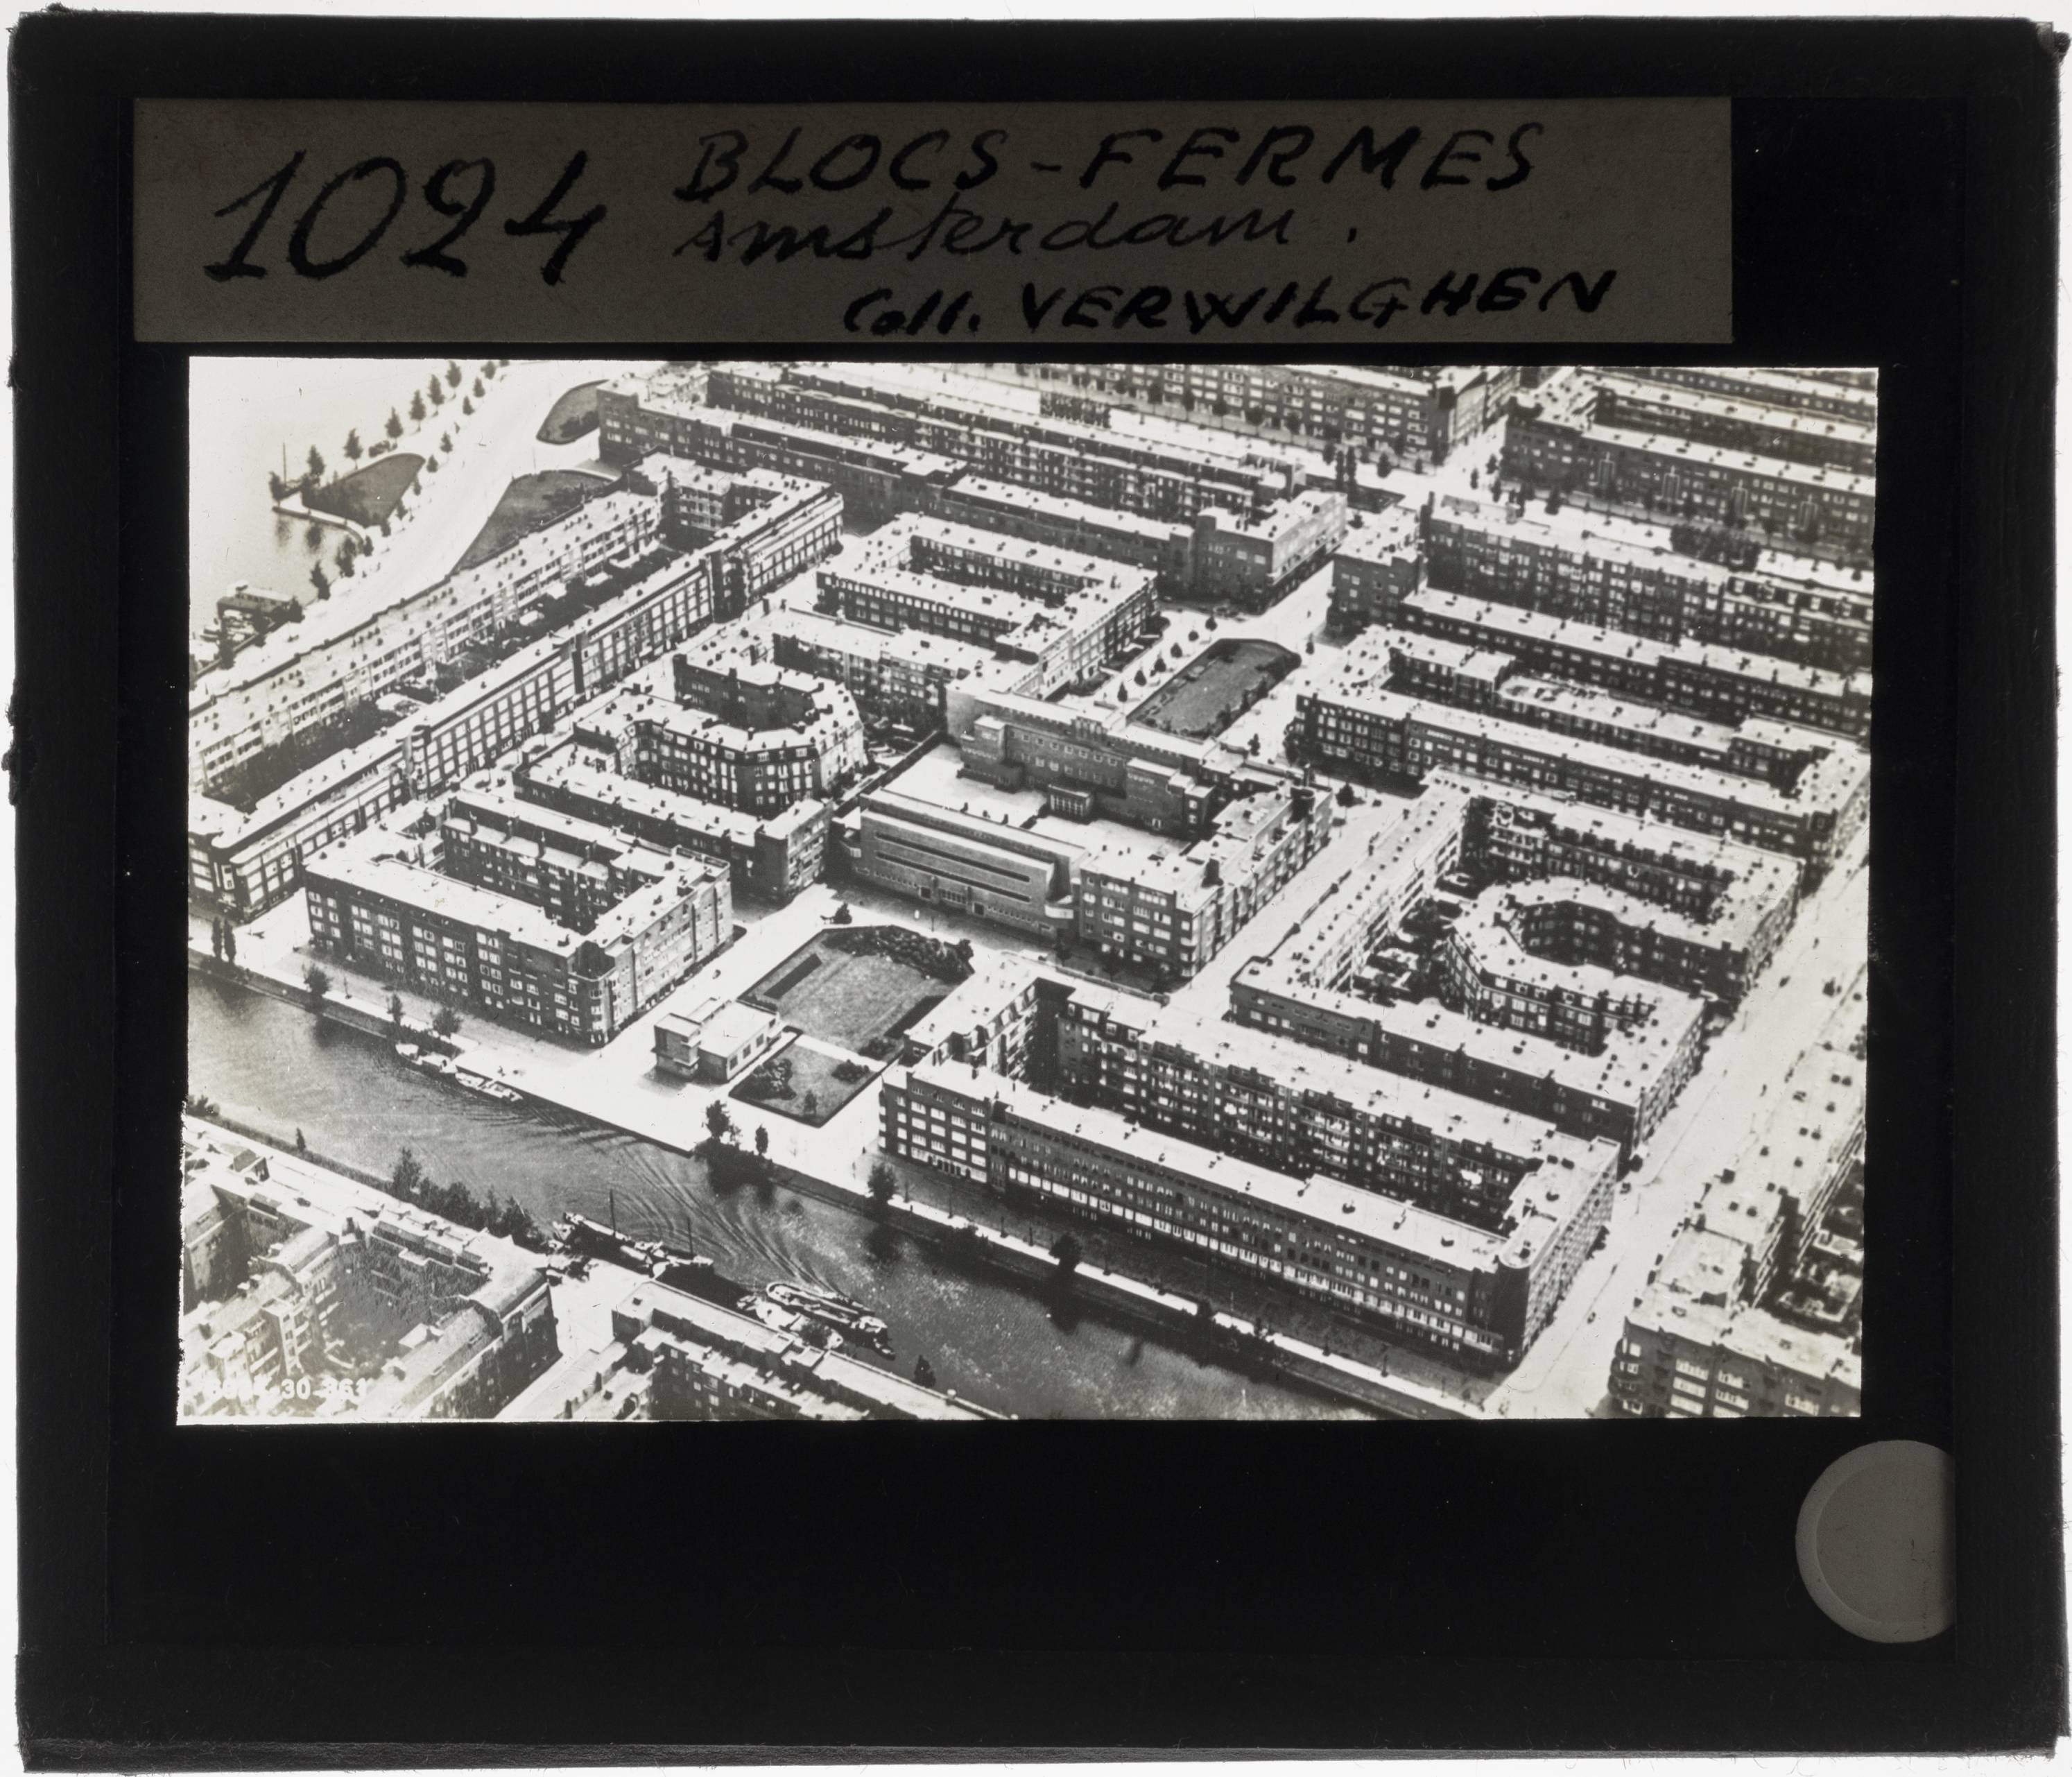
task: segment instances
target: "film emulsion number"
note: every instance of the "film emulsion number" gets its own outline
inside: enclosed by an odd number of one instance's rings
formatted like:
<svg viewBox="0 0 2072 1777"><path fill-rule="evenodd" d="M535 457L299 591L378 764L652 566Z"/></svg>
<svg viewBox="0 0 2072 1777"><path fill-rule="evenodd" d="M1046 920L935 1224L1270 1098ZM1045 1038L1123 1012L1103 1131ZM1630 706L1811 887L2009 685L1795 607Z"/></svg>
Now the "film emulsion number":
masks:
<svg viewBox="0 0 2072 1777"><path fill-rule="evenodd" d="M298 277L321 280L347 270L379 245L405 207L411 185L404 165L391 156L376 154L343 170L326 182L304 208L289 235L285 253L290 267ZM497 184L494 163L486 158L452 160L438 167L425 182L420 194L427 208L453 224L441 237L400 255L405 266L430 268L458 278L468 275L467 261L449 251L477 224L491 200ZM587 167L587 151L578 150L569 160L554 185L528 214L505 220L503 231L508 237L560 236L559 242L540 269L544 282L557 286L575 248L608 213L602 203L577 216L556 215ZM267 267L252 262L251 256L307 156L299 151L254 187L212 212L217 218L230 216L259 200L253 220L227 257L202 268L209 278L220 282L267 275ZM312 253L312 240L334 198L364 183L373 192L388 191L387 208L350 247L322 258Z"/></svg>

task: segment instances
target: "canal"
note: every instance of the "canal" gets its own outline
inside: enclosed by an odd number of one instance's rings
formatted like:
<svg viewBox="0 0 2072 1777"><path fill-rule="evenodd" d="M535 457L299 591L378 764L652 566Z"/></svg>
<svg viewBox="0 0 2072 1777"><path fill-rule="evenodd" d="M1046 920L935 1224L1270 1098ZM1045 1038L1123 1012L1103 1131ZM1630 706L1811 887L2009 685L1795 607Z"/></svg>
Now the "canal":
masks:
<svg viewBox="0 0 2072 1777"><path fill-rule="evenodd" d="M462 1094L402 1065L383 1042L228 982L190 976L188 1090L216 1101L226 1115L290 1142L299 1130L314 1153L385 1175L408 1145L435 1179L516 1199L543 1225L569 1210L608 1221L635 1237L672 1239L712 1258L722 1272L752 1285L781 1278L822 1284L863 1300L886 1318L902 1372L925 1354L940 1385L985 1405L1029 1417L1144 1418L1363 1418L1361 1410L1301 1388L1244 1378L1160 1339L1072 1305L1059 1312L1023 1285L965 1268L852 1211L778 1188L716 1192L694 1158L544 1109L518 1109Z"/></svg>

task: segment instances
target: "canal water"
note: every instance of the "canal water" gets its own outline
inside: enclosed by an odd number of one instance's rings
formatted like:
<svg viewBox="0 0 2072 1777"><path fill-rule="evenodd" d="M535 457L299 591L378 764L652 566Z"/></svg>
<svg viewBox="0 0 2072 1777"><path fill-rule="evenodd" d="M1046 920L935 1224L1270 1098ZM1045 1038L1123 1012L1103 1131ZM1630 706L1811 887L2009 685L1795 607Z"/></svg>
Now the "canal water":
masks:
<svg viewBox="0 0 2072 1777"><path fill-rule="evenodd" d="M189 395L189 586L191 621L197 625L214 621L216 602L237 581L290 597L306 594L312 564L329 559L338 547L339 533L294 522L273 512L266 477L269 471L291 480L302 474L312 445L320 451L333 475L350 467L342 448L348 432L356 430L364 445L384 438L384 423L393 409L408 422L410 396L446 366L447 359L281 358L195 358L191 363ZM479 359L462 363L470 379L481 368Z"/></svg>
<svg viewBox="0 0 2072 1777"><path fill-rule="evenodd" d="M983 1404L1030 1417L1155 1418L1367 1417L1356 1409L1293 1387L1244 1379L1161 1340L1084 1310L1056 1311L1026 1286L968 1269L851 1211L778 1188L716 1192L695 1158L578 1120L467 1096L403 1065L384 1043L232 984L190 976L188 1089L214 1100L228 1116L290 1141L299 1129L314 1153L385 1175L407 1144L435 1179L517 1199L542 1224L570 1210L615 1224L626 1234L684 1243L746 1284L783 1279L823 1284L862 1300L886 1319L902 1373L926 1354L940 1384Z"/></svg>

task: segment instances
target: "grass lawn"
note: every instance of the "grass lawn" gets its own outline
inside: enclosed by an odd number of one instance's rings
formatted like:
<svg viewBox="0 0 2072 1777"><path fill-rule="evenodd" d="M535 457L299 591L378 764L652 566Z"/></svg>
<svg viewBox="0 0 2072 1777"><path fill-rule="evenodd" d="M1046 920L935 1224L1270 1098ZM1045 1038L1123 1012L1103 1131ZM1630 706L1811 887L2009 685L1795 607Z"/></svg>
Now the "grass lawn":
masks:
<svg viewBox="0 0 2072 1777"><path fill-rule="evenodd" d="M1199 740L1217 735L1301 663L1299 656L1272 643L1260 640L1227 639L1211 644L1133 713L1133 720L1176 735Z"/></svg>
<svg viewBox="0 0 2072 1777"><path fill-rule="evenodd" d="M572 471L556 470L519 476L511 483L483 528L456 566L456 572L474 566L503 552L523 537L561 517L589 500L610 489L615 483L596 476Z"/></svg>
<svg viewBox="0 0 2072 1777"><path fill-rule="evenodd" d="M950 985L896 958L879 954L846 952L835 949L823 937L813 940L759 981L742 998L771 1007L783 1021L825 1043L868 1055L873 1045L905 1028L947 996Z"/></svg>
<svg viewBox="0 0 2072 1777"><path fill-rule="evenodd" d="M378 526L391 512L417 477L425 459L421 455L395 452L377 459L305 495L306 506L367 526Z"/></svg>
<svg viewBox="0 0 2072 1777"><path fill-rule="evenodd" d="M597 391L602 384L595 381L579 385L564 393L556 402L536 434L539 441L557 445L567 443L598 427Z"/></svg>
<svg viewBox="0 0 2072 1777"><path fill-rule="evenodd" d="M732 1096L749 1111L767 1110L816 1126L826 1123L875 1076L873 1068L851 1082L836 1076L842 1059L794 1042L780 1053L765 1060L734 1088ZM759 1096L758 1088L764 1087L779 1088L774 1096ZM805 1106L808 1093L815 1101L810 1115Z"/></svg>

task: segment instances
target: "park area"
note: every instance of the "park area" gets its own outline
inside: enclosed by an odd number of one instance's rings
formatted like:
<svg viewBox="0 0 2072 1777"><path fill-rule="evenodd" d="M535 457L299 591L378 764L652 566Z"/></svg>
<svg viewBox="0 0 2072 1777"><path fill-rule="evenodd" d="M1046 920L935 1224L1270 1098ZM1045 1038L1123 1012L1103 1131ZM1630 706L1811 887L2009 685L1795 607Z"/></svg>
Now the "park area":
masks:
<svg viewBox="0 0 2072 1777"><path fill-rule="evenodd" d="M757 1067L734 1088L733 1096L741 1102L816 1125L826 1123L867 1084L877 1070L856 1057L836 1055L802 1042L795 1042Z"/></svg>
<svg viewBox="0 0 2072 1777"><path fill-rule="evenodd" d="M598 427L597 393L602 383L592 380L569 389L558 398L536 434L540 442L554 445L567 444Z"/></svg>
<svg viewBox="0 0 2072 1777"><path fill-rule="evenodd" d="M936 1006L969 973L969 963L958 948L902 927L831 928L794 953L742 997L749 1003L768 1010L812 1038L872 1059L888 1059L897 1049L899 1035Z"/></svg>
<svg viewBox="0 0 2072 1777"><path fill-rule="evenodd" d="M1298 655L1270 641L1228 638L1212 644L1133 713L1134 721L1184 738L1206 739L1219 734L1276 685L1300 662Z"/></svg>
<svg viewBox="0 0 2072 1777"><path fill-rule="evenodd" d="M491 514L454 570L462 571L498 555L525 536L564 516L589 500L610 490L616 483L600 476L574 471L552 470L519 476L512 481Z"/></svg>
<svg viewBox="0 0 2072 1777"><path fill-rule="evenodd" d="M384 455L323 486L306 489L303 503L312 510L343 518L362 526L375 528L388 519L415 479L426 459L416 454L397 453Z"/></svg>

